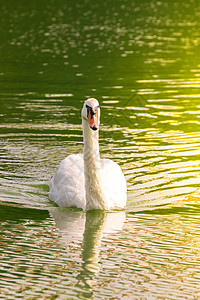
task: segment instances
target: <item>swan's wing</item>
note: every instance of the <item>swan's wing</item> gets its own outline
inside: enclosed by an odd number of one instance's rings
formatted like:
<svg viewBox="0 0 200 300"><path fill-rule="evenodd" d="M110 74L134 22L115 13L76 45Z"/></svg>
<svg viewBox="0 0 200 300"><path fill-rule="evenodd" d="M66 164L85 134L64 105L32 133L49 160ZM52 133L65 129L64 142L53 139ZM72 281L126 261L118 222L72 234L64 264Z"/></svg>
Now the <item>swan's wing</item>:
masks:
<svg viewBox="0 0 200 300"><path fill-rule="evenodd" d="M107 201L109 208L114 207L118 207L123 208L126 204L127 196L127 192L126 181L124 176L119 165L111 160L109 159L101 159L101 174L103 182L103 186L107 200Z"/></svg>
<svg viewBox="0 0 200 300"><path fill-rule="evenodd" d="M65 158L60 164L56 173L50 181L49 186L50 187L49 194L49 198L60 206L65 207L70 207L75 206L80 208L85 209L85 196L84 179L83 154L72 154Z"/></svg>

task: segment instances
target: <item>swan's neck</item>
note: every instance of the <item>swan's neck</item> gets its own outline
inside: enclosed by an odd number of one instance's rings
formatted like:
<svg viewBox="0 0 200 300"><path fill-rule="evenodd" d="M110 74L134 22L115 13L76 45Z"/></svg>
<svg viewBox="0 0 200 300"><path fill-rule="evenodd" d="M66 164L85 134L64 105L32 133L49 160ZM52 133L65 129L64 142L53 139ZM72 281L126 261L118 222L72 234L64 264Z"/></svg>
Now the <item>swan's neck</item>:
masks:
<svg viewBox="0 0 200 300"><path fill-rule="evenodd" d="M104 193L103 192L101 176L101 168L99 151L98 130L95 131L90 128L87 120L82 119L83 130L84 148L83 154L84 160L84 170L85 180L86 202L86 210L99 209L107 209Z"/></svg>

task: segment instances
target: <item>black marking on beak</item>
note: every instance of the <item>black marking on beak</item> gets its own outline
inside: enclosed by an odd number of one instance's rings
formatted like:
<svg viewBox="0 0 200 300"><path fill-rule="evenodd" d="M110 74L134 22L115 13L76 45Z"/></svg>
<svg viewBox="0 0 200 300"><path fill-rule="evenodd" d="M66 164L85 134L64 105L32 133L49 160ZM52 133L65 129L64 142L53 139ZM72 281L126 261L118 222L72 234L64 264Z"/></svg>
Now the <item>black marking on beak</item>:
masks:
<svg viewBox="0 0 200 300"><path fill-rule="evenodd" d="M95 131L98 129L95 125L94 125L94 126L90 128Z"/></svg>
<svg viewBox="0 0 200 300"><path fill-rule="evenodd" d="M87 105L86 104L87 112L87 118L89 114L90 111L91 115L91 120L93 117L93 115L96 115L96 112L93 111L93 108Z"/></svg>

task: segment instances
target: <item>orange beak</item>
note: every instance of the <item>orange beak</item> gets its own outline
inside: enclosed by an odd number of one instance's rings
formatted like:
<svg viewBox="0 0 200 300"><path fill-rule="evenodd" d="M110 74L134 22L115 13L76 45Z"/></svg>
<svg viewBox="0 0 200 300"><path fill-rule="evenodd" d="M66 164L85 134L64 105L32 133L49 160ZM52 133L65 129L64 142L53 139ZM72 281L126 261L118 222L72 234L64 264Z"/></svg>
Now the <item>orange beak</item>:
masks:
<svg viewBox="0 0 200 300"><path fill-rule="evenodd" d="M89 126L92 128L90 129L97 130L99 126L98 117L98 112L97 112L94 114L91 113L91 111L89 111L88 116Z"/></svg>

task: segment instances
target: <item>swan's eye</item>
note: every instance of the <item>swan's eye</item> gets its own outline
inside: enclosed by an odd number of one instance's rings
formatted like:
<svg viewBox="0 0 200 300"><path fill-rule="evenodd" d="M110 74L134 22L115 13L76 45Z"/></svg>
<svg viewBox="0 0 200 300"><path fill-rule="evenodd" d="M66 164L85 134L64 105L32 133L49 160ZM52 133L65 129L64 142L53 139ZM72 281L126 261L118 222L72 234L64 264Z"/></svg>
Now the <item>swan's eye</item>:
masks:
<svg viewBox="0 0 200 300"><path fill-rule="evenodd" d="M93 110L91 109L93 108L88 105L86 105L86 107L88 111L91 110Z"/></svg>

